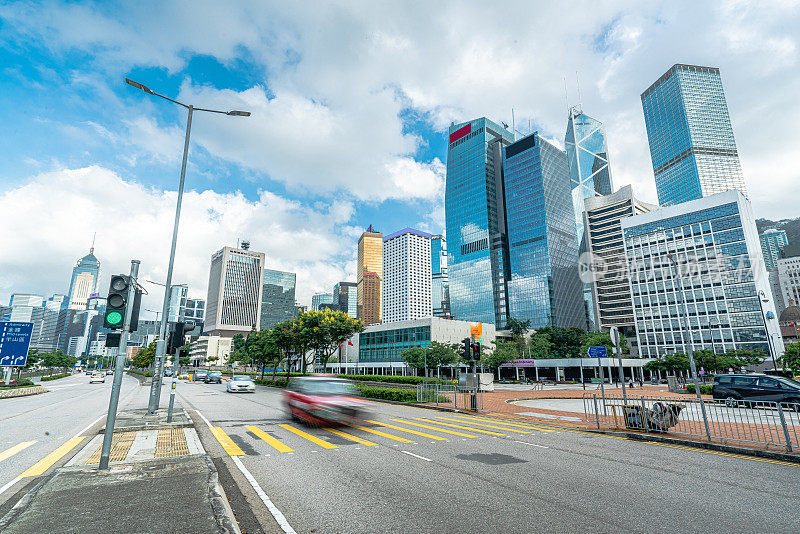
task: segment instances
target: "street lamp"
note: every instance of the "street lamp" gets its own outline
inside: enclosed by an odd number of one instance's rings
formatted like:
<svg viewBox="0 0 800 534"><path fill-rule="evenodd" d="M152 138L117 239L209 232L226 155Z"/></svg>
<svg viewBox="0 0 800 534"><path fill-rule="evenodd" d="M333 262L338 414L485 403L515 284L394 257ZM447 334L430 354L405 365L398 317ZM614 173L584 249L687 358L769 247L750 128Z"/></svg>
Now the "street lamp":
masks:
<svg viewBox="0 0 800 534"><path fill-rule="evenodd" d="M192 117L194 111L202 111L233 116L249 117L251 112L234 110L230 111L224 111L201 108L197 108L190 104L188 105L155 92L148 87L125 77L126 83L151 95L157 96L186 108L188 112L187 123L181 170L172 238L171 248L165 286L165 293L162 310L153 376L148 407L148 414L154 414L159 404L162 381L162 372L166 350L166 332L170 298L170 291L173 269L184 184L190 137Z"/></svg>
<svg viewBox="0 0 800 534"><path fill-rule="evenodd" d="M767 317L764 310L763 304L767 303L770 301L766 294L764 290L759 290L759 304L762 317L764 321L765 331L768 343L770 354L773 360L773 366L775 371L777 371L776 359L775 352L773 346L772 338L769 332L769 328L767 322Z"/></svg>

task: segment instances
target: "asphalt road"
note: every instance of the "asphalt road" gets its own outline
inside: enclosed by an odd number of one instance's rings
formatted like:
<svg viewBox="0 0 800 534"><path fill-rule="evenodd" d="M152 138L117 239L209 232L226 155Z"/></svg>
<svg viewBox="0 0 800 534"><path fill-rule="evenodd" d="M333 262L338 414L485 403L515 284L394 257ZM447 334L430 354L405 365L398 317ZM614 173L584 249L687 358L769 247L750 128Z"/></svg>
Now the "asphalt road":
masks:
<svg viewBox="0 0 800 534"><path fill-rule="evenodd" d="M363 440L358 442L324 429L311 429L291 421L283 412L279 391L259 386L255 394L226 394L223 385L181 384L177 391L185 407L196 410L227 435L245 454L237 457L297 532L361 533L394 532L577 532L672 532L677 531L796 532L800 495L800 466L562 430L538 425L512 427L502 420L482 421L464 416L411 407L374 403L374 420L406 430L370 424L366 427L409 441L404 442L353 428L337 429ZM226 455L220 444L207 432L200 435L211 455ZM439 438L425 437L407 431L412 429ZM476 432L480 430L505 434L500 436ZM448 430L473 437L449 434ZM304 437L290 429L306 432Z"/></svg>

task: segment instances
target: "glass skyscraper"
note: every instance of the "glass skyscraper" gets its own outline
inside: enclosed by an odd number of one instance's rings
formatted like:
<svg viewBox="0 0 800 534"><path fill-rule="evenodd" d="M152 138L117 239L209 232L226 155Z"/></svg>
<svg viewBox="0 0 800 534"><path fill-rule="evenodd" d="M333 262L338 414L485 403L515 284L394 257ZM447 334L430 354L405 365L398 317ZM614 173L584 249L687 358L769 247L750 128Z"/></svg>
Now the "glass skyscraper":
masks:
<svg viewBox="0 0 800 534"><path fill-rule="evenodd" d="M433 235L431 239L431 260L432 282L431 288L432 298L432 311L434 316L439 317L451 317L447 261L447 248L445 236L439 235Z"/></svg>
<svg viewBox="0 0 800 534"><path fill-rule="evenodd" d="M585 198L610 195L613 189L609 165L605 132L603 123L583 113L581 107L577 106L570 109L565 140L565 146L568 162L579 251L579 255L587 251L584 234L584 224ZM583 283L583 290L587 319L591 330L596 330L594 319L595 315L591 284Z"/></svg>
<svg viewBox="0 0 800 534"><path fill-rule="evenodd" d="M455 319L495 324L499 329L506 325L508 301L506 287L506 274L508 266L502 167L502 147L513 142L514 137L507 129L485 118L480 118L464 123L451 125L449 130L445 200L446 234L449 242L448 267L451 312Z"/></svg>
<svg viewBox="0 0 800 534"><path fill-rule="evenodd" d="M759 237L767 271L773 271L777 269L777 262L782 256L782 251L788 244L788 239L786 231L781 229L770 228L761 233Z"/></svg>
<svg viewBox="0 0 800 534"><path fill-rule="evenodd" d="M641 96L659 203L664 207L726 191L736 189L747 195L720 76L719 68L676 64L651 85Z"/></svg>
<svg viewBox="0 0 800 534"><path fill-rule="evenodd" d="M86 309L86 305L88 300L91 295L97 293L98 287L100 264L98 260L93 253L94 247L92 247L89 253L78 261L76 266L73 268L66 308L80 310Z"/></svg>
<svg viewBox="0 0 800 534"><path fill-rule="evenodd" d="M269 329L280 322L292 319L296 316L295 295L296 275L295 273L264 269L260 316L260 328L264 330Z"/></svg>
<svg viewBox="0 0 800 534"><path fill-rule="evenodd" d="M562 151L534 133L504 148L503 166L505 181L505 209L507 220L509 271L508 284L509 316L522 320L530 320L532 328L549 326L586 328L586 313L582 296L582 286L578 274L578 248L567 155Z"/></svg>

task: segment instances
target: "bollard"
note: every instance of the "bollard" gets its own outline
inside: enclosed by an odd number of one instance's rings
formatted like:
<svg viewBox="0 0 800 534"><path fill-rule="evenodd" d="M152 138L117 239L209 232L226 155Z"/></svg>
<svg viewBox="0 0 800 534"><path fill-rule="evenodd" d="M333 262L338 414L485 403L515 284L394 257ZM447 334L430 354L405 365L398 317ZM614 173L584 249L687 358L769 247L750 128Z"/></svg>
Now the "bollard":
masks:
<svg viewBox="0 0 800 534"><path fill-rule="evenodd" d="M592 395L593 400L596 418L596 420L598 431L600 428L600 421L599 419L600 415L598 409L596 393Z"/></svg>
<svg viewBox="0 0 800 534"><path fill-rule="evenodd" d="M171 388L170 400L169 405L168 412L167 423L171 423L172 421L173 412L177 380L173 376L173 380Z"/></svg>

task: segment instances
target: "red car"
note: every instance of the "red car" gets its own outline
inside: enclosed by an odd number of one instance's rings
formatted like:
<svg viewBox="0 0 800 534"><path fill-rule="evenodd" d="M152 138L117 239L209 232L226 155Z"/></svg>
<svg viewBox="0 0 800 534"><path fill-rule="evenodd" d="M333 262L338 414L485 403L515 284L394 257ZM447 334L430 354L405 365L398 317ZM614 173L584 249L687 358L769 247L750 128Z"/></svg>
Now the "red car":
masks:
<svg viewBox="0 0 800 534"><path fill-rule="evenodd" d="M367 403L358 398L358 394L351 381L330 377L320 376L296 378L292 380L284 392L284 401L287 409L292 418L313 425L348 424L358 424L368 417Z"/></svg>

